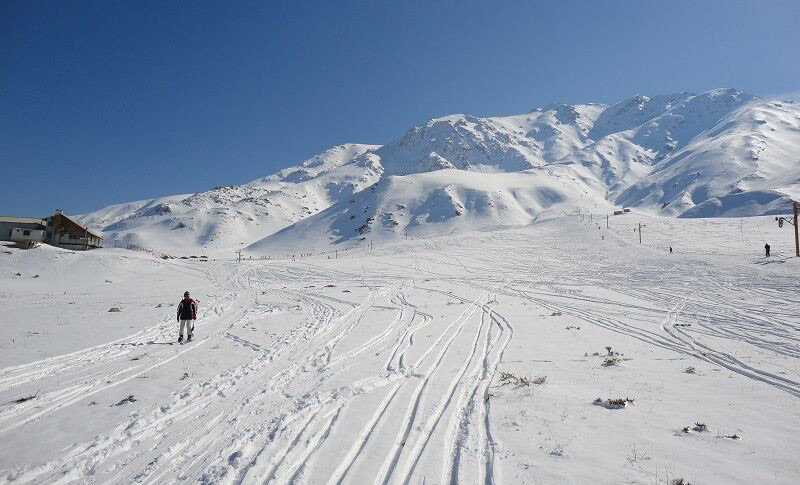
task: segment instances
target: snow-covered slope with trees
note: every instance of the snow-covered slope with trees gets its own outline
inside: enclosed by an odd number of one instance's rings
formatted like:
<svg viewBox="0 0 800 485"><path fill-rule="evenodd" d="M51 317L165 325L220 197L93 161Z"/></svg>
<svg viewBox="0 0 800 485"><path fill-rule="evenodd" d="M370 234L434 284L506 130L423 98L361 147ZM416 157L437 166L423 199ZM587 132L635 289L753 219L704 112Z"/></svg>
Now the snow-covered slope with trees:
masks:
<svg viewBox="0 0 800 485"><path fill-rule="evenodd" d="M747 216L787 212L790 199L800 197L800 104L759 98L733 89L718 89L699 94L683 93L650 97L640 95L614 104L552 105L520 115L482 118L465 115L444 116L414 127L387 145L346 145L335 147L299 165L244 185L220 188L201 193L112 206L83 216L83 220L106 235L107 241L119 240L157 249L198 249L212 251L249 246L251 251L311 243L315 246L372 239L403 237L406 233L430 234L459 230L519 225L573 211L604 213L621 204L659 215L682 217Z"/></svg>

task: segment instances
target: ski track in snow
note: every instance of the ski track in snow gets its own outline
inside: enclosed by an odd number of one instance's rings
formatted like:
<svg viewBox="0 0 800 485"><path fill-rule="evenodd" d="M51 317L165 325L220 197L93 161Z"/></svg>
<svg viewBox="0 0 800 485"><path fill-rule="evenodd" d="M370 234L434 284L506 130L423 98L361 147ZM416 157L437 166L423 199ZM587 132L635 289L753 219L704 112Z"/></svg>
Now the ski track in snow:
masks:
<svg viewBox="0 0 800 485"><path fill-rule="evenodd" d="M769 356L800 357L797 335L800 325L791 315L800 302L782 295L797 284L788 277L776 276L767 284L749 283L747 274L719 275L712 266L695 265L691 274L676 274L668 262L653 261L655 269L645 273L621 261L604 273L576 258L559 260L514 257L512 248L526 244L517 235L482 236L499 248L479 252L444 240L421 243L418 254L395 258L371 258L347 271L324 261L301 263L280 262L224 263L205 274L216 295L204 304L197 340L185 346L153 344L174 341L176 325L169 317L125 338L54 357L0 369L0 391L6 396L20 385L35 389L39 380L45 386L35 400L0 408L0 439L104 393L146 374L175 372L174 360L190 355L201 361L215 347L237 352L237 363L185 381L160 402L147 402L92 439L73 444L56 460L0 470L0 483L309 483L323 477L328 484L503 483L490 391L517 326L524 324L506 312L504 299L528 302L527 312L556 312L684 357L720 366L755 382L800 398L800 374ZM278 315L289 315L267 343L241 330L279 321ZM765 357L760 360L732 354L724 348L727 341L743 342ZM777 300L792 307L764 311ZM610 279L611 270L626 277ZM336 281L335 291L322 283Z"/></svg>

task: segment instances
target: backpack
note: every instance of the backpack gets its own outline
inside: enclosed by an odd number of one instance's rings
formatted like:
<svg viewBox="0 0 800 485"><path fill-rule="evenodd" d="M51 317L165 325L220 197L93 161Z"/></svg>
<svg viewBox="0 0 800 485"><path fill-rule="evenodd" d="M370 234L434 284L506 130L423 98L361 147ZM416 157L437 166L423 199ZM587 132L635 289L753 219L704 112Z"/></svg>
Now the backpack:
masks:
<svg viewBox="0 0 800 485"><path fill-rule="evenodd" d="M184 299L182 299L179 304L178 311L179 318L183 320L188 320L196 318L196 303L192 298L188 302Z"/></svg>

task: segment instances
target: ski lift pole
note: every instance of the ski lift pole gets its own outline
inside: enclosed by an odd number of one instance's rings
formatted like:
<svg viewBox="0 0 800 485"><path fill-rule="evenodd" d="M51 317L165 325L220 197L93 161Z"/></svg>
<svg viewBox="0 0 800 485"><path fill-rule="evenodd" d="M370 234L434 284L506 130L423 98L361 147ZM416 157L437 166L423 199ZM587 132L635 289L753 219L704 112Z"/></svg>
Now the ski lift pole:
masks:
<svg viewBox="0 0 800 485"><path fill-rule="evenodd" d="M639 242L641 245L642 243L642 228L647 226L640 223L638 223ZM634 228L634 232L636 232L638 228Z"/></svg>
<svg viewBox="0 0 800 485"><path fill-rule="evenodd" d="M800 236L798 233L798 214L799 206L798 202L793 202L793 217L795 237L796 257L800 257Z"/></svg>
<svg viewBox="0 0 800 485"><path fill-rule="evenodd" d="M800 212L800 203L793 201L793 216L791 220L782 216L776 216L775 219L778 223L778 228L783 227L783 223L787 222L792 225L794 229L795 243L795 247L796 257L800 257L800 237L798 225L798 212Z"/></svg>

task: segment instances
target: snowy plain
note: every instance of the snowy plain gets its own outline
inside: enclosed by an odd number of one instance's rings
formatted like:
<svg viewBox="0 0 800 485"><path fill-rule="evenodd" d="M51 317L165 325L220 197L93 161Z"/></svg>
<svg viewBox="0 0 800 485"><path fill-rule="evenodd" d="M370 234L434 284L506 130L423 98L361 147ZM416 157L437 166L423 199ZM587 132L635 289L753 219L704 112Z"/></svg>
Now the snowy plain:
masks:
<svg viewBox="0 0 800 485"><path fill-rule="evenodd" d="M694 484L800 484L800 302L798 269L789 227L778 229L772 217L679 219L634 213L600 219L565 215L516 228L461 232L445 236L378 242L333 254L315 252L302 258L181 260L115 248L78 253L43 246L29 251L0 247L0 483L299 483L364 484L670 483L680 477ZM174 308L184 290L190 290L200 307L194 342L178 346ZM772 258L763 257L764 241L772 244ZM643 245L632 229L643 222ZM616 409L607 399L632 399Z"/></svg>

